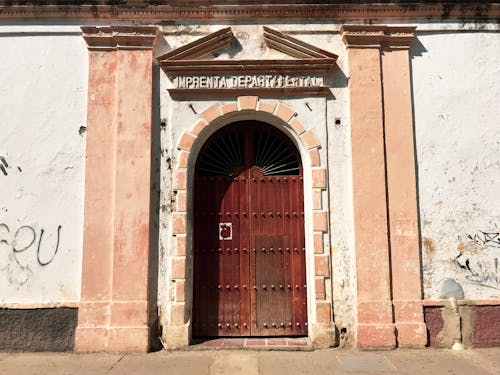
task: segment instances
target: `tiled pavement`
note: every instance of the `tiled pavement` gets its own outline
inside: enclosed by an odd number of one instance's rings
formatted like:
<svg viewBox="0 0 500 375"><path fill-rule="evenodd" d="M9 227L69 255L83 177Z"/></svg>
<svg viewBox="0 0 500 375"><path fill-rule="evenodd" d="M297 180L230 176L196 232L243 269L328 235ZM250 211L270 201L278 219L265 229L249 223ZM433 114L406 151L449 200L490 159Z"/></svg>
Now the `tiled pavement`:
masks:
<svg viewBox="0 0 500 375"><path fill-rule="evenodd" d="M53 353L0 353L0 375L82 375L87 374L98 375L102 374L179 375L310 375L392 374L481 375L500 375L500 348L492 348L460 351L427 349L411 350L400 349L382 352L367 352L345 349L306 351L207 350L201 351L163 351L146 354L89 354Z"/></svg>
<svg viewBox="0 0 500 375"><path fill-rule="evenodd" d="M306 337L267 338L263 337L261 338L213 338L199 339L190 346L190 350L230 349L268 350L297 351L308 351L312 350L312 346Z"/></svg>

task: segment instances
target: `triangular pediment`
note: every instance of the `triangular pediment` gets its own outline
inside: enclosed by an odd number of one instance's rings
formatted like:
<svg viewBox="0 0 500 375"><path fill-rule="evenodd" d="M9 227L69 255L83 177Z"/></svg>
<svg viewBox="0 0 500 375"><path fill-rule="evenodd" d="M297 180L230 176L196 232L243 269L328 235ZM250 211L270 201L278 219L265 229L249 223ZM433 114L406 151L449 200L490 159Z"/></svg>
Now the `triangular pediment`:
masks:
<svg viewBox="0 0 500 375"><path fill-rule="evenodd" d="M184 60L186 61L204 59L214 53L221 49L229 47L234 36L230 27L228 27L217 31L171 51L157 58L161 64L170 62Z"/></svg>
<svg viewBox="0 0 500 375"><path fill-rule="evenodd" d="M280 32L264 26L263 31L263 38L267 47L283 54L282 58L267 59L263 58L255 59L215 59L219 51L230 48L232 42L235 37L230 27L219 30L160 56L158 60L166 74L170 76L204 74L301 74L301 73L326 75L333 69L336 63L337 55L321 49Z"/></svg>

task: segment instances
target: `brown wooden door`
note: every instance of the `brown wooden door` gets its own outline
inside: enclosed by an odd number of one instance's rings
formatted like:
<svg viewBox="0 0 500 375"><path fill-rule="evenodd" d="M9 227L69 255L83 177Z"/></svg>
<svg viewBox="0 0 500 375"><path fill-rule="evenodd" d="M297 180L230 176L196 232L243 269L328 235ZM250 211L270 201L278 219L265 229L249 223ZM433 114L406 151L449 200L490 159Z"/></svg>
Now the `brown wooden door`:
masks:
<svg viewBox="0 0 500 375"><path fill-rule="evenodd" d="M193 336L260 336L307 335L307 320L302 169L299 156L291 142L283 134L273 127L256 122L240 122L215 133L201 151L196 168L195 189L194 280Z"/></svg>

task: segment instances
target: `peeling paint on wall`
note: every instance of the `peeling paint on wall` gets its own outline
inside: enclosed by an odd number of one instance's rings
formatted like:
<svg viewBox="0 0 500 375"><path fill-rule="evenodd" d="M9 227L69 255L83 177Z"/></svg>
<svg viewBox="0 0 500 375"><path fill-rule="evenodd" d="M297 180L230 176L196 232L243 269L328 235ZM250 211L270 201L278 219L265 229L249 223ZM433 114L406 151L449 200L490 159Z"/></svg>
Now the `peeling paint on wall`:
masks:
<svg viewBox="0 0 500 375"><path fill-rule="evenodd" d="M82 125L86 124L87 50L81 35L62 32L51 35L50 31L41 35L37 33L4 33L5 28L0 28L0 47L2 54L0 65L0 80L3 84L0 88L0 205L0 304L42 304L74 302L79 300L80 290L83 231L83 206L85 147L85 133L80 134Z"/></svg>
<svg viewBox="0 0 500 375"><path fill-rule="evenodd" d="M417 38L411 50L417 161L418 165L418 183L422 245L424 296L429 299L437 299L443 281L449 278L454 279L462 286L467 299L500 298L499 275L495 259L499 259L500 249L496 248L496 235L499 231L500 219L500 201L498 193L498 177L500 170L500 143L498 135L500 84L500 33L443 32L439 33L428 32L420 34L417 28Z"/></svg>

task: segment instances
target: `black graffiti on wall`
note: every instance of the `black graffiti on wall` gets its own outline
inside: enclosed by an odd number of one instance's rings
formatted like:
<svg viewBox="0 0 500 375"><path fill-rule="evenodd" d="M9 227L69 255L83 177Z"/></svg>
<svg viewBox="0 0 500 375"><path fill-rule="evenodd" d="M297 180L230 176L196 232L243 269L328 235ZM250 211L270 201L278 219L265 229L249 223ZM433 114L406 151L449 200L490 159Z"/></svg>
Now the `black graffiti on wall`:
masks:
<svg viewBox="0 0 500 375"><path fill-rule="evenodd" d="M500 232L490 232L478 231L477 233L471 234L467 234L466 237L470 240L470 245L475 246L479 245L483 246L494 247L500 248Z"/></svg>
<svg viewBox="0 0 500 375"><path fill-rule="evenodd" d="M468 242L465 249L462 250L455 259L460 268L466 271L466 278L470 281L479 285L493 288L500 289L500 232L494 232L478 231L475 233L466 235Z"/></svg>
<svg viewBox="0 0 500 375"><path fill-rule="evenodd" d="M2 261L0 265L0 271L6 271L10 284L24 285L30 278L33 273L31 268L35 260L38 266L45 267L52 263L58 252L61 236L62 225L57 226L55 241L48 241L45 229L40 229L39 233L32 226L26 225L21 226L15 230L11 230L8 225L4 223L0 223L0 254L2 257ZM33 258L27 257L23 259L28 260L24 265L19 258L20 254L25 254L33 252ZM28 261L32 258L32 262Z"/></svg>
<svg viewBox="0 0 500 375"><path fill-rule="evenodd" d="M0 244L4 243L11 248L14 253L20 253L32 248L34 244L36 248L36 260L40 266L45 266L49 264L54 260L59 248L60 238L60 234L62 227L60 224L57 228L57 238L55 247L46 251L46 256L42 255L44 247L43 237L44 239L45 230L41 229L38 237L38 241L36 241L37 237L37 233L33 227L25 225L20 227L15 231L12 239L8 238L11 231L5 223L0 223ZM2 232L5 232L4 236L2 236Z"/></svg>
<svg viewBox="0 0 500 375"><path fill-rule="evenodd" d="M6 160L3 156L0 156L0 169L5 176L9 175L8 174L6 168L10 167L9 166Z"/></svg>

